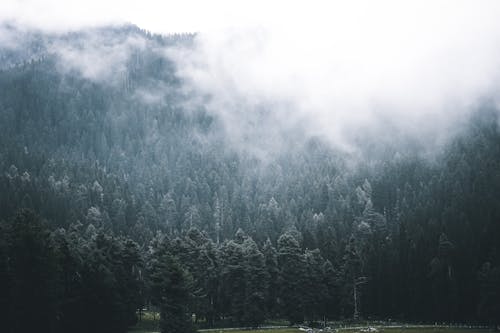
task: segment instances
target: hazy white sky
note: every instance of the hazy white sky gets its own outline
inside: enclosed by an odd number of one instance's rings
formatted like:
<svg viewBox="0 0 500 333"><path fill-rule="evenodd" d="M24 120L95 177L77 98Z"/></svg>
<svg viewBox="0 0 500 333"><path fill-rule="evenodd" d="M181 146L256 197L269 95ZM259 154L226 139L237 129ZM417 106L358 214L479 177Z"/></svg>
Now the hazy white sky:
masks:
<svg viewBox="0 0 500 333"><path fill-rule="evenodd" d="M324 1L310 0L304 1L286 0L164 0L1 0L0 4L0 18L13 18L22 22L54 29L106 23L127 21L156 32L207 31L235 27L255 26L309 29L321 25L325 27L334 27L348 20L354 25L378 23L383 25L397 17L404 24L409 15L419 19L421 25L436 24L436 18L447 20L451 17L468 20L478 21L498 14L499 5L497 1L463 1L457 0L437 1Z"/></svg>
<svg viewBox="0 0 500 333"><path fill-rule="evenodd" d="M1 0L0 5L0 15L5 18L14 18L22 22L55 29L124 21L132 22L144 28L158 32L175 32L216 30L235 26L280 24L285 23L300 24L303 20L304 15L313 11L320 13L324 6L320 2L308 1L299 2L293 1L237 0L214 0L210 1L202 0L142 0L138 1L124 0Z"/></svg>

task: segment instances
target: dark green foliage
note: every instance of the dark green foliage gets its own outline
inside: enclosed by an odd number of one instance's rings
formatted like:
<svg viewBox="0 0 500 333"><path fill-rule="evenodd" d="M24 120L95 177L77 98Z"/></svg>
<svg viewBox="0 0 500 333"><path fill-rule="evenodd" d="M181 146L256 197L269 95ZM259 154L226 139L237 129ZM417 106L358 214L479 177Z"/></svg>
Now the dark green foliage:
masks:
<svg viewBox="0 0 500 333"><path fill-rule="evenodd" d="M5 228L6 234L2 236L9 243L5 249L8 258L5 272L7 276L6 305L6 311L1 314L5 316L2 321L4 328L8 332L52 332L56 330L58 307L55 253L50 240L50 234L42 225L41 220L31 211L22 209Z"/></svg>
<svg viewBox="0 0 500 333"><path fill-rule="evenodd" d="M264 244L262 250L264 256L265 262L265 266L267 271L268 283L265 297L266 301L266 312L271 319L277 316L279 310L277 302L279 286L278 275L279 277L278 258L277 251L273 246L269 238L268 238Z"/></svg>
<svg viewBox="0 0 500 333"><path fill-rule="evenodd" d="M340 299L339 292L339 281L338 272L334 268L332 264L329 260L326 260L323 265L322 270L322 274L325 291L325 293L322 299L321 309L319 313L323 318L334 318L338 315L339 311L339 303Z"/></svg>
<svg viewBox="0 0 500 333"><path fill-rule="evenodd" d="M477 311L479 316L483 321L494 325L498 325L500 321L500 267L492 267L491 263L485 262L481 267L477 274L477 277L479 285L479 299Z"/></svg>
<svg viewBox="0 0 500 333"><path fill-rule="evenodd" d="M141 294L142 283L139 277L141 263L139 249L131 240L114 238L101 233L93 234L91 239L83 237L76 226L66 232L63 228L52 232L42 225L39 218L30 210L21 210L11 222L2 224L2 228L6 231L1 240L6 242L3 254L7 256L7 266L4 257L2 275L5 280L3 286L8 288L2 301L3 315L7 315L4 326L7 332L89 332L125 332L127 328L135 323L137 310L143 302Z"/></svg>
<svg viewBox="0 0 500 333"><path fill-rule="evenodd" d="M281 308L281 313L293 324L302 322L304 318L304 291L303 287L306 281L306 263L298 242L292 233L287 232L280 237L278 241L279 284L280 283L279 303Z"/></svg>
<svg viewBox="0 0 500 333"><path fill-rule="evenodd" d="M193 312L198 326L239 325L259 326L266 318L286 318L294 323L353 317L356 304L360 318L391 318L416 321L464 321L493 323L499 319L500 151L499 113L493 104L485 102L431 159L423 158L415 144L380 145L376 137L360 149L365 158L352 167L350 158L317 138L291 145L263 161L228 144L222 121L202 108L189 108L193 95L184 91L172 61L155 51L162 47L190 45L193 36L155 36L132 26L97 30L112 43L121 43L131 37L141 39L147 47L133 47L121 73L109 81L89 78L76 71L63 71L57 57L47 51L49 42L82 43L86 34L54 36L24 35L27 55L1 51L0 92L0 313L6 333L29 331L35 326L39 332L123 332L137 320L136 310L154 303L161 309L163 330L189 331Z"/></svg>
<svg viewBox="0 0 500 333"><path fill-rule="evenodd" d="M191 319L188 309L190 293L189 278L186 271L182 268L178 262L169 252L163 251L159 251L151 260L149 278L150 291L152 304L159 308L160 316L160 328L162 333L168 332L185 333L194 331L192 326Z"/></svg>
<svg viewBox="0 0 500 333"><path fill-rule="evenodd" d="M242 324L245 313L246 285L246 272L244 250L241 244L231 240L225 243L222 248L222 253L223 262L221 278L222 282L222 291L224 313L232 318L236 325Z"/></svg>
<svg viewBox="0 0 500 333"><path fill-rule="evenodd" d="M245 326L256 327L262 323L267 316L266 309L266 298L265 298L268 288L269 276L266 267L265 257L258 248L257 244L249 236L242 244L245 258L244 262L246 275L245 280L246 281L245 294L244 314L242 321Z"/></svg>
<svg viewBox="0 0 500 333"><path fill-rule="evenodd" d="M320 315L323 314L323 308L328 292L327 286L324 280L323 270L324 260L321 255L320 251L318 249L314 250L306 250L304 256L306 268L304 285L302 287L303 295L304 311L305 317L311 324L316 321L321 319Z"/></svg>

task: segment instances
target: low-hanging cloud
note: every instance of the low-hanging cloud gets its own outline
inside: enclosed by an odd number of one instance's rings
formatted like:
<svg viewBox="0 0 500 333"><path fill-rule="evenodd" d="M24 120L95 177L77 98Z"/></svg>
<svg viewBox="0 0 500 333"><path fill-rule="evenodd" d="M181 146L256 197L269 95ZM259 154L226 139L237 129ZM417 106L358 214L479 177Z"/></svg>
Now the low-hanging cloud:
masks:
<svg viewBox="0 0 500 333"><path fill-rule="evenodd" d="M405 135L432 149L447 138L461 124L482 98L496 98L500 81L500 3L482 2L439 1L434 3L401 3L393 1L361 6L356 1L352 5L336 6L329 12L326 7L315 10L313 16L297 13L293 21L280 21L264 26L227 29L198 34L193 49L176 50L168 53L178 63L178 74L185 80L188 88L208 97L204 102L207 109L222 119L229 137L235 146L263 154L272 153L299 136L303 138L319 137L339 148L353 152L357 150L355 142L365 132L371 132L381 141L394 139L396 133Z"/></svg>
<svg viewBox="0 0 500 333"><path fill-rule="evenodd" d="M49 32L45 30L17 24L9 23L3 24L0 20L0 52L12 52L10 62L6 64L2 63L0 67L7 67L31 60L36 60L51 55L56 61L57 69L64 74L74 73L86 79L96 82L106 82L111 84L122 79L127 69L127 64L133 54L148 49L156 50L157 45L132 29L127 33L120 33L120 29L123 29L131 25L107 26L99 28L89 28L71 32L64 31L58 32Z"/></svg>
<svg viewBox="0 0 500 333"><path fill-rule="evenodd" d="M50 46L58 58L58 62L60 69L64 72L75 72L87 79L98 82L105 82L112 83L122 79L126 72L126 66L134 50L140 50L146 48L146 43L145 39L134 35L121 38L114 36L102 36L96 31L92 31L85 33L75 42L69 42L65 40L58 39Z"/></svg>
<svg viewBox="0 0 500 333"><path fill-rule="evenodd" d="M21 3L8 1L3 15L45 31L63 35L69 30L77 31L81 27L128 21L141 24L151 22L151 29L162 34L183 29L185 23L199 31L192 46L154 50L174 61L189 99L183 106L196 109L202 106L221 121L225 139L236 148L264 158L314 137L320 138L334 147L354 154L359 153L358 141L370 139L385 143L403 136L433 150L451 136L483 98L498 100L500 65L500 4L496 1L435 1L431 3L415 1L364 1L338 2L334 1L288 2L283 6L278 3L258 0L237 6L231 1L221 0L214 6L205 5L202 17L188 15L197 5L195 0L184 6L171 4L168 8L153 1L143 16L135 16L138 8L130 2L120 2L119 10L114 11L116 1L101 8L97 2L84 3L74 0L71 5L80 9L64 11L67 15L58 15L59 4L52 0L28 0ZM80 44L56 38L48 48L59 57L60 69L65 72L75 72L88 79L101 82L119 81L133 51L160 47L135 35L121 35L117 38L100 34L98 28L80 34ZM135 96L145 104L161 104L170 85L156 83L135 88ZM3 46L16 47L16 40L0 30L0 42ZM47 9L42 16L34 15L40 6ZM165 17L156 17L153 13L165 12ZM87 13L79 15L85 7Z"/></svg>

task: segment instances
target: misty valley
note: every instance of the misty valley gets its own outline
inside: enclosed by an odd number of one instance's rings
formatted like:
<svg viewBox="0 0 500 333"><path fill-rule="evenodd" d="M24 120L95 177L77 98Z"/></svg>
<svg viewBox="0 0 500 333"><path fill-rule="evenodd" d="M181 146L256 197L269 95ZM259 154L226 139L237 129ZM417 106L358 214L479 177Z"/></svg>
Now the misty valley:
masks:
<svg viewBox="0 0 500 333"><path fill-rule="evenodd" d="M205 329L277 327L275 333L326 332L413 332L443 333L500 329L500 105L495 95L481 95L466 108L443 102L443 110L461 109L458 113L429 113L423 97L415 98L416 105L388 104L378 99L373 113L357 102L357 95L330 103L325 84L306 93L305 78L281 81L279 71L265 67L272 79L260 80L264 69L234 60L253 51L253 45L217 52L197 34L157 35L131 24L103 26L62 32L46 31L0 21L0 332L101 333L152 332L185 333ZM317 105L323 105L344 110L334 116Z"/></svg>

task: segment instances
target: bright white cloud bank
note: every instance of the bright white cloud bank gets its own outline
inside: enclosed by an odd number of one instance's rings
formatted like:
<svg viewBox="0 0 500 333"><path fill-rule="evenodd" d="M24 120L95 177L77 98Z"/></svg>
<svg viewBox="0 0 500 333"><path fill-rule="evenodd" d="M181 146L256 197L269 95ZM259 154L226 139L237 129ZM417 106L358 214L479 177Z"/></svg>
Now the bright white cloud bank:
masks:
<svg viewBox="0 0 500 333"><path fill-rule="evenodd" d="M273 113L265 122L285 131L300 128L308 135L319 135L345 148L350 148L352 141L361 131L379 129L386 131L390 128L412 135L429 143L444 140L481 98L496 96L499 85L500 59L500 3L486 2L409 2L399 1L362 3L354 1L347 5L292 7L290 16L269 21L269 25L226 30L224 33L212 32L199 35L196 52L178 55L181 73L199 90L213 96L211 108L225 117L229 129L241 142L254 137L249 134L248 124L254 124L260 120L254 115L266 105L272 105ZM268 133L277 134L260 123L259 137ZM283 9L283 15L288 15L287 9Z"/></svg>

